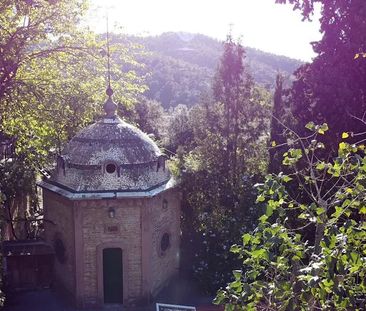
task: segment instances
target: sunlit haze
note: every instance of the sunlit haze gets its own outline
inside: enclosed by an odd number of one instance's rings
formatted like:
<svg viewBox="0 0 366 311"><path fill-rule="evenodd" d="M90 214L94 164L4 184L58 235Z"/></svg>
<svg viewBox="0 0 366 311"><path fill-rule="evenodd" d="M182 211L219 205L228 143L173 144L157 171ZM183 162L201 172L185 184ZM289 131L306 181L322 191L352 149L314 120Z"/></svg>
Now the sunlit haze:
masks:
<svg viewBox="0 0 366 311"><path fill-rule="evenodd" d="M310 42L320 40L318 17L314 17L312 22L302 22L300 12L292 10L292 6L275 4L275 0L159 0L91 0L91 6L88 21L89 26L98 32L105 32L106 28L105 18L107 9L111 31L121 31L128 34L147 35L158 35L164 32L174 31L204 34L220 40L224 40L231 26L234 37L241 37L244 45L276 54L283 55L302 60L310 60L314 55Z"/></svg>

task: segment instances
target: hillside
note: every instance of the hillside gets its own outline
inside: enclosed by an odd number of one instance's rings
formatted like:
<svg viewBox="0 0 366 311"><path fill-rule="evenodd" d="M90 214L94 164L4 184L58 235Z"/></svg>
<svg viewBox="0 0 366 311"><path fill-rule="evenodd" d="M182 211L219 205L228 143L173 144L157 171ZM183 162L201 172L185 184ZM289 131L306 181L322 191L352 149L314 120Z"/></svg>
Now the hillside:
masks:
<svg viewBox="0 0 366 311"><path fill-rule="evenodd" d="M147 80L149 88L145 95L150 99L154 99L161 102L165 108L177 106L179 104L185 104L190 106L198 102L200 94L209 91L213 76L219 60L222 54L222 43L217 40L201 34L177 33L168 32L159 36L139 37L128 37L129 41L143 45L148 53L139 60L146 64L146 69L150 74ZM276 75L279 71L286 76L291 76L294 70L300 66L302 62L298 60L263 52L259 50L251 48L246 48L247 54L247 63L256 82L268 89L273 89Z"/></svg>

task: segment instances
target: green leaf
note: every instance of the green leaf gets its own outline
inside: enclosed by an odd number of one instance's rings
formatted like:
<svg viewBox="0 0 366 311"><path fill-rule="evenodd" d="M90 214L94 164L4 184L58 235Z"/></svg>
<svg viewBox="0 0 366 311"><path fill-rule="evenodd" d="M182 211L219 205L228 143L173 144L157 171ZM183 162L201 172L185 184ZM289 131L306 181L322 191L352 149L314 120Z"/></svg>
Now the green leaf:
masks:
<svg viewBox="0 0 366 311"><path fill-rule="evenodd" d="M325 213L325 209L321 207L318 207L316 210L317 215L320 215Z"/></svg>
<svg viewBox="0 0 366 311"><path fill-rule="evenodd" d="M242 285L240 281L241 280L237 280L229 284L230 287L234 289L235 289L241 286Z"/></svg>
<svg viewBox="0 0 366 311"><path fill-rule="evenodd" d="M240 280L242 275L242 271L240 270L234 270L233 273L235 280Z"/></svg>
<svg viewBox="0 0 366 311"><path fill-rule="evenodd" d="M263 194L260 194L257 198L257 203L263 202L266 198L265 198Z"/></svg>
<svg viewBox="0 0 366 311"><path fill-rule="evenodd" d="M342 139L345 139L349 137L349 134L347 132L343 132L342 135Z"/></svg>
<svg viewBox="0 0 366 311"><path fill-rule="evenodd" d="M315 125L314 122L310 121L312 122L310 122L305 125L305 129L306 128L310 130L314 130L315 129Z"/></svg>
<svg viewBox="0 0 366 311"><path fill-rule="evenodd" d="M309 216L310 215L306 213L302 213L297 217L300 219L307 219Z"/></svg>
<svg viewBox="0 0 366 311"><path fill-rule="evenodd" d="M347 144L345 142L341 142L340 144L339 142L339 149L342 150L346 149L347 148Z"/></svg>
<svg viewBox="0 0 366 311"><path fill-rule="evenodd" d="M342 213L343 212L343 208L338 206L336 206L335 209L335 211L332 215L332 217L336 218L340 218L339 217Z"/></svg>
<svg viewBox="0 0 366 311"><path fill-rule="evenodd" d="M264 215L263 214L260 218L259 216L259 221L262 223L266 222L268 220L268 216Z"/></svg>
<svg viewBox="0 0 366 311"><path fill-rule="evenodd" d="M325 132L329 130L328 125L325 123L324 123L319 127L318 132L320 134L325 134Z"/></svg>
<svg viewBox="0 0 366 311"><path fill-rule="evenodd" d="M263 194L262 194L258 196L256 202L259 203L265 201L265 198Z"/></svg>
<svg viewBox="0 0 366 311"><path fill-rule="evenodd" d="M241 246L240 246L236 244L235 244L231 246L230 251L230 252L235 253L239 253L241 249Z"/></svg>
<svg viewBox="0 0 366 311"><path fill-rule="evenodd" d="M358 262L360 258L358 253L352 252L351 251L350 256L353 262L357 263Z"/></svg>
<svg viewBox="0 0 366 311"><path fill-rule="evenodd" d="M243 244L243 245L247 245L248 243L251 239L251 235L247 233L246 233L242 236Z"/></svg>
<svg viewBox="0 0 366 311"><path fill-rule="evenodd" d="M316 169L321 170L323 170L325 167L325 163L324 162L320 162L316 165Z"/></svg>
<svg viewBox="0 0 366 311"><path fill-rule="evenodd" d="M267 259L267 260L269 259L268 252L264 249L257 249L259 250L255 250L251 252L252 257L256 259Z"/></svg>
<svg viewBox="0 0 366 311"><path fill-rule="evenodd" d="M266 209L266 214L269 218L273 213L273 207L269 204L267 204Z"/></svg>
<svg viewBox="0 0 366 311"><path fill-rule="evenodd" d="M342 203L342 208L348 207L351 203L351 200L347 199Z"/></svg>

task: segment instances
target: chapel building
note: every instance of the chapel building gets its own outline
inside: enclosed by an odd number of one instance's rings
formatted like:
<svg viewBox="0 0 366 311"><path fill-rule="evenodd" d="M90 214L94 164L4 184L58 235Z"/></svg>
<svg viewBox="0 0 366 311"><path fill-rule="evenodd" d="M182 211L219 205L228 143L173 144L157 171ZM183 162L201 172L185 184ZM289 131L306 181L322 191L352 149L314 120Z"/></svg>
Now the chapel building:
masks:
<svg viewBox="0 0 366 311"><path fill-rule="evenodd" d="M107 89L108 99L104 105L105 115L101 120L83 129L69 142L57 160L57 166L49 179L45 179L39 184L43 189L43 198L46 241L53 246L55 253L54 274L55 286L70 296L78 307L84 308L101 306L105 304L122 304L126 306L148 303L179 270L180 219L180 195L175 187L175 183L165 163L166 158L159 149L154 141L137 128L121 120L116 114L117 106L112 99L112 89Z"/></svg>

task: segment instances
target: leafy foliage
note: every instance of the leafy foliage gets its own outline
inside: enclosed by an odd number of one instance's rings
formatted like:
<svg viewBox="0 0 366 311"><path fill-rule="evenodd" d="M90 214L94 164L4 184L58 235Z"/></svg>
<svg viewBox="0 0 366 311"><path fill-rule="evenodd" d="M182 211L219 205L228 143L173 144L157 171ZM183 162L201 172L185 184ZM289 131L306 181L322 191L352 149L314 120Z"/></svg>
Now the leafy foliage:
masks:
<svg viewBox="0 0 366 311"><path fill-rule="evenodd" d="M63 146L78 130L90 122L100 114L104 99L103 92L105 82L106 60L106 53L103 48L106 40L82 28L79 23L81 17L87 7L87 0L59 0L55 1L41 0L5 0L0 2L0 133L16 139L16 153L9 159L0 160L0 175L1 237L5 239L18 239L39 238L42 231L43 214L38 205L36 183L40 168L51 166L55 155L60 153ZM137 96L146 90L142 76L137 76L136 69L142 67L134 60L136 48L131 45L123 45L113 44L110 49L112 62L112 83L117 101L122 105L130 106L135 103ZM3 296L0 292L0 304L4 301Z"/></svg>
<svg viewBox="0 0 366 311"><path fill-rule="evenodd" d="M150 100L143 96L140 96L136 104L132 106L128 106L120 105L119 110L120 114L131 123L136 125L144 132L148 134L154 138L159 141L165 136L165 131L166 123L165 119L167 116L167 114L161 104L162 103L152 100Z"/></svg>
<svg viewBox="0 0 366 311"><path fill-rule="evenodd" d="M265 139L269 124L268 107L268 94L262 89L256 87L244 63L245 52L243 47L229 39L224 45L224 52L213 85L213 95L207 95L200 105L187 110L183 108L179 115L180 124L186 124L186 128L177 124L180 129L175 139L184 145L177 148L184 194L183 243L184 256L193 264L194 274L204 291L212 293L227 280L230 274L228 262L235 265L236 259L225 252L233 242L239 241L241 233L251 228L257 211L253 209L255 196L252 186L264 170L266 161L265 153L262 148L266 146Z"/></svg>
<svg viewBox="0 0 366 311"><path fill-rule="evenodd" d="M29 212L37 209L36 199L26 200L36 196L35 187L24 187L25 184L34 186L38 169L52 165L55 154L60 153L63 146L78 130L100 115L104 97L103 92L105 81L106 61L105 52L102 48L105 44L103 37L99 37L79 26L79 20L86 7L85 2L73 0L51 1L12 1L8 0L0 4L1 21L0 34L0 131L16 139L16 152L12 160L2 163L1 172L5 177L0 180L0 191L6 195L5 205L8 213L19 215L23 223L28 217ZM135 49L130 45L113 44L110 51L112 62L112 85L115 91L115 98L123 105L132 105L144 90L143 77L138 77L135 70L141 66L134 60ZM7 221L14 222L17 217L10 216ZM24 238L23 233L14 235ZM124 69L128 64L129 70Z"/></svg>
<svg viewBox="0 0 366 311"><path fill-rule="evenodd" d="M365 305L366 241L365 202L366 158L364 145L355 145L342 141L339 145L338 156L334 158L322 157L325 146L317 139L329 129L326 124L318 126L311 122L306 127L312 132L306 137L300 137L294 131L290 148L283 154L283 164L288 167L288 174L282 173L267 175L264 183L258 185L259 193L256 201L266 203L266 213L259 218L260 222L255 230L242 236L242 243L231 246L231 251L242 259L242 269L234 271L234 280L226 288L219 291L216 298L216 303L226 304L228 311L237 308L251 310L363 310ZM315 231L315 236L309 237L306 233L309 226ZM294 192L291 184L294 180L299 185L298 191Z"/></svg>
<svg viewBox="0 0 366 311"><path fill-rule="evenodd" d="M314 11L314 5L318 4L321 9L320 30L323 35L322 40L313 43L313 49L318 54L311 64L305 64L296 71L294 84L290 89L290 95L284 105L291 106L291 111L296 121L294 125L298 133L302 133L306 124L311 121L329 124L330 129L327 136L322 139L330 150L336 154L338 145L338 139L343 132L347 131L359 134L357 140L364 131L364 113L366 109L365 97L366 87L366 62L364 57L360 57L366 49L366 35L364 22L366 18L366 2L362 0L343 1L339 0L279 0L275 2L283 3L288 2L293 4L295 9L301 9L305 18L310 18Z"/></svg>
<svg viewBox="0 0 366 311"><path fill-rule="evenodd" d="M170 109L169 112L167 131L165 133L165 139L164 143L167 148L170 152L177 152L178 148L180 154L187 153L193 149L196 145L194 138L194 128L196 125L195 113L200 113L200 107L193 107L190 109L185 105L177 105L174 109Z"/></svg>
<svg viewBox="0 0 366 311"><path fill-rule="evenodd" d="M77 24L86 7L86 2L73 0L53 1L13 1L7 0L0 7L1 12L0 47L2 52L0 58L0 79L1 83L0 96L1 105L0 112L1 117L0 122L1 130L12 136L17 137L17 153L24 153L38 161L42 161L53 147L59 152L63 142L70 138L79 129L89 122L99 113L104 97L101 89L105 83L106 62L103 38L97 38L94 34L83 29ZM115 44L111 47L112 69L112 84L117 100L126 105L134 104L137 95L145 90L140 79L132 69L140 66L134 59L134 51L130 45L123 46ZM123 71L122 65L130 65L131 70Z"/></svg>
<svg viewBox="0 0 366 311"><path fill-rule="evenodd" d="M0 162L1 193L3 194L3 198L2 221L8 225L3 227L4 231L1 238L8 239L13 238L22 240L27 239L33 239L38 237L38 234L42 227L41 223L42 217L42 212L39 207L38 203L38 198L36 186L36 176L38 169L33 162L23 156L19 156L10 160Z"/></svg>
<svg viewBox="0 0 366 311"><path fill-rule="evenodd" d="M150 88L145 92L145 96L161 102L165 108L174 107L181 104L192 106L198 103L201 94L207 90L209 86L208 82L212 77L212 73L210 70L178 60L168 56L156 55L152 55L144 61L151 74L147 78L146 82Z"/></svg>

